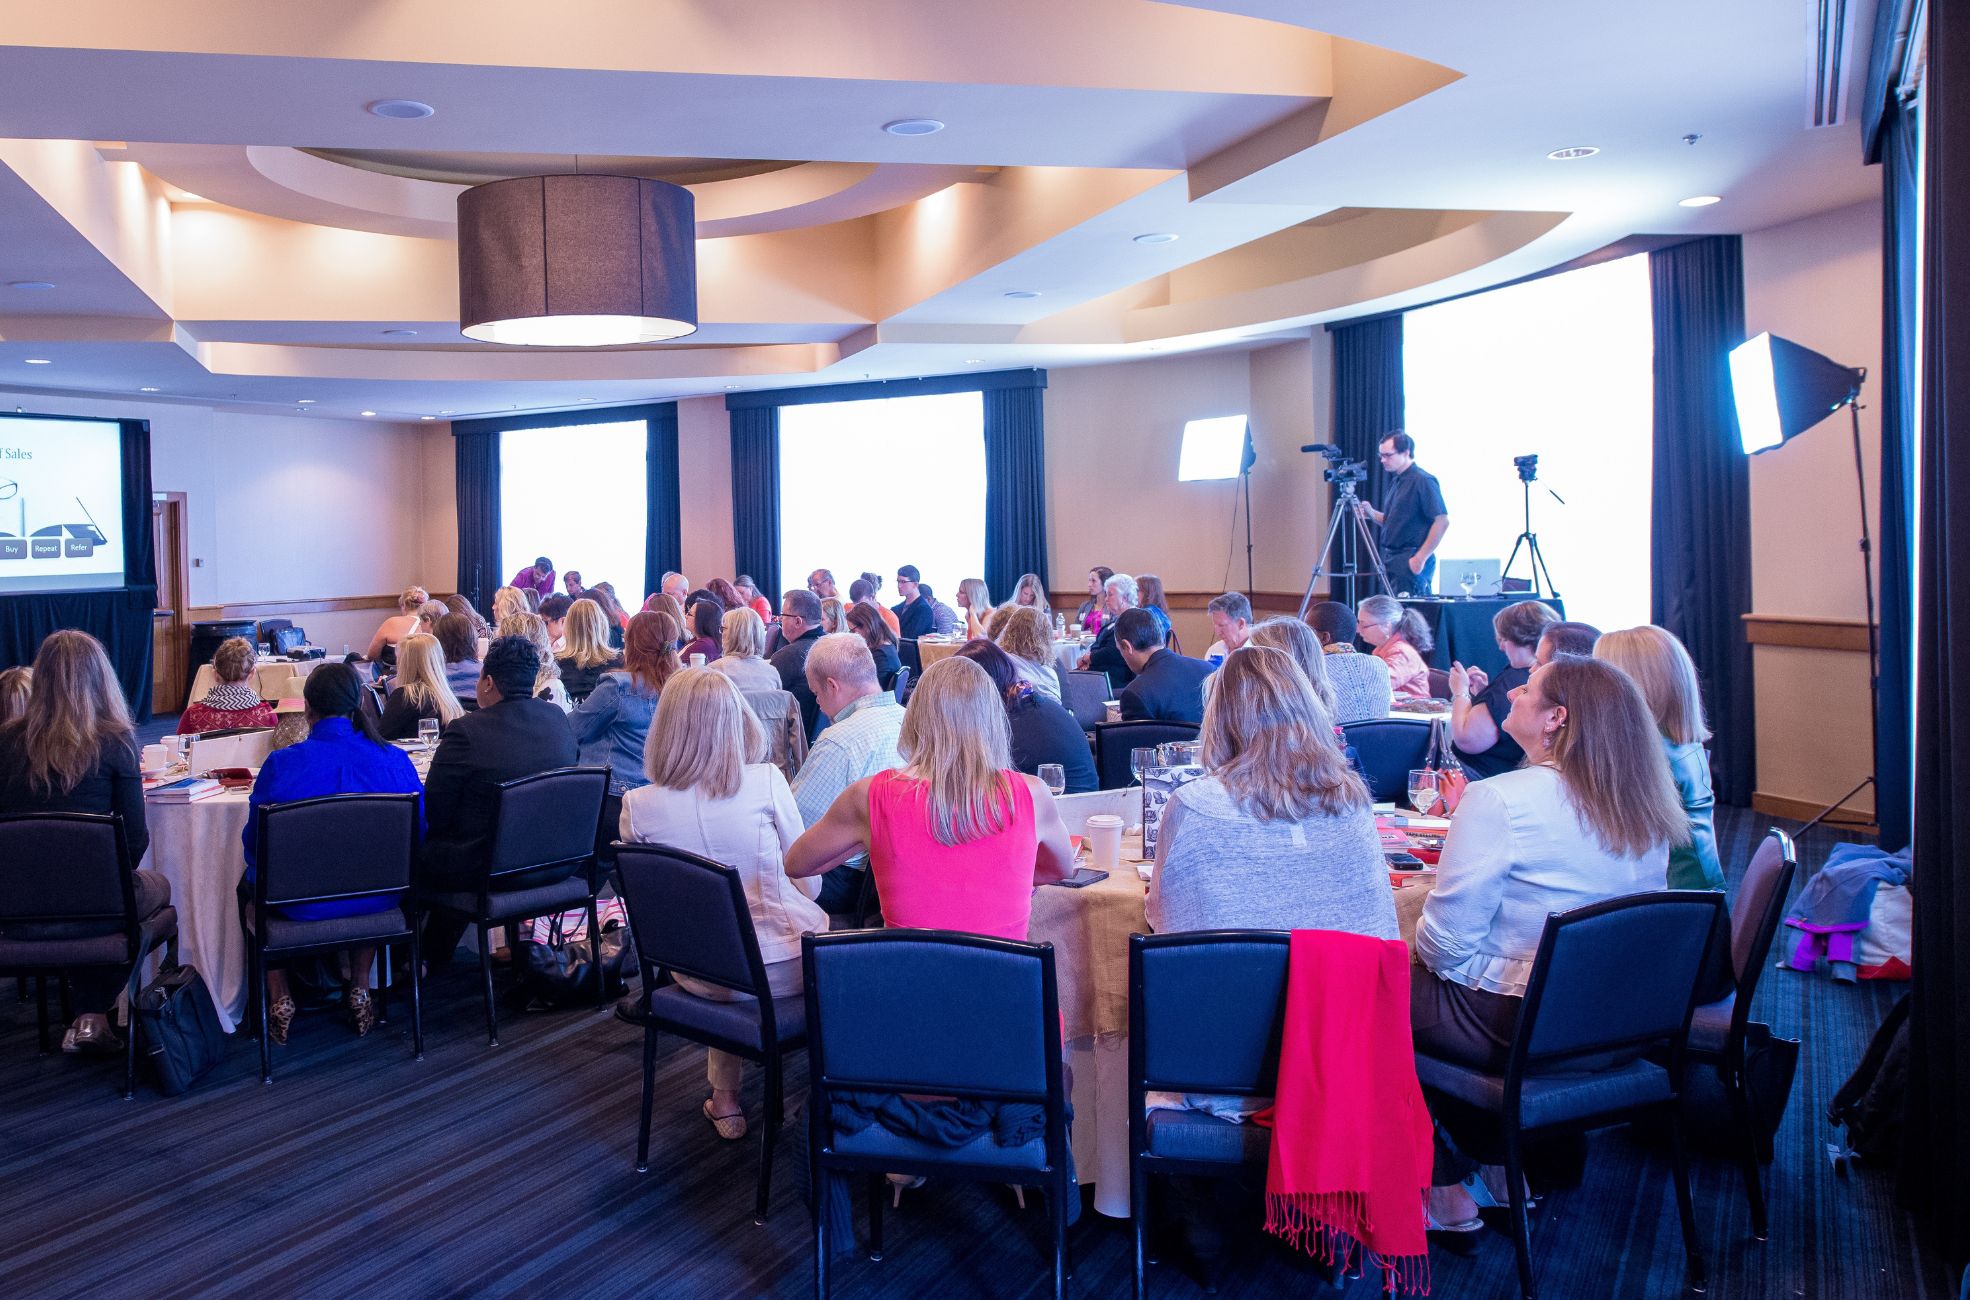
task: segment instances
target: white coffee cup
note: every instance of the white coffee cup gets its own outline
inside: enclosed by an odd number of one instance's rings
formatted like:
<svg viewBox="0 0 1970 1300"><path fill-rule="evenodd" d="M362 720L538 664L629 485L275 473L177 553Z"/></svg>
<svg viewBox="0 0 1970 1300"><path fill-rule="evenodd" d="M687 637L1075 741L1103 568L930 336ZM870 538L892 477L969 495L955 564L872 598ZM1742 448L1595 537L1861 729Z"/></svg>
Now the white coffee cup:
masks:
<svg viewBox="0 0 1970 1300"><path fill-rule="evenodd" d="M1113 871L1119 867L1123 826L1123 818L1110 814L1095 814L1087 819L1084 829L1084 835L1090 848L1093 866L1098 870Z"/></svg>
<svg viewBox="0 0 1970 1300"><path fill-rule="evenodd" d="M1115 700L1104 701L1105 713L1105 720L1109 722L1118 722L1122 720L1120 712L1120 700Z"/></svg>
<svg viewBox="0 0 1970 1300"><path fill-rule="evenodd" d="M689 666L693 668L702 668L706 666L706 656L701 652L693 652L689 658Z"/></svg>
<svg viewBox="0 0 1970 1300"><path fill-rule="evenodd" d="M161 742L144 746L141 755L141 765L144 771L156 771L165 767L170 762L168 749Z"/></svg>

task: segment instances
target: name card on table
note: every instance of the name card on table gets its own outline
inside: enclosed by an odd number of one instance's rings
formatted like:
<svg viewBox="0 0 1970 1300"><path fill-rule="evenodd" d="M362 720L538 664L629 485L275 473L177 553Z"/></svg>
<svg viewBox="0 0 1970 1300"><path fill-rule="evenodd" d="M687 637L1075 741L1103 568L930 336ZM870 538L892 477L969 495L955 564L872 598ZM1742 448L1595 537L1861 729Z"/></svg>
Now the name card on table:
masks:
<svg viewBox="0 0 1970 1300"><path fill-rule="evenodd" d="M1183 785L1207 775L1206 769L1199 764L1155 765L1143 772L1143 855L1145 859L1153 859L1156 851L1158 829L1171 796Z"/></svg>

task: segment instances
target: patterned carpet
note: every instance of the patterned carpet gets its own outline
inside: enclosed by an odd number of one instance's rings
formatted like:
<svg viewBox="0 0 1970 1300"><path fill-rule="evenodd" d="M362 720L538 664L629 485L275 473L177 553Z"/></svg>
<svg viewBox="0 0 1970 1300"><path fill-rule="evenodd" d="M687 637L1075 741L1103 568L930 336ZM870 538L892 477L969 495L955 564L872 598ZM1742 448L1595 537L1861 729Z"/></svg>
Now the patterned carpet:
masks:
<svg viewBox="0 0 1970 1300"><path fill-rule="evenodd" d="M639 1037L613 1018L583 1011L524 1016L485 1047L473 972L459 968L437 980L427 1003L428 1059L413 1063L403 1016L362 1042L325 1014L305 1016L278 1060L275 1086L260 1086L250 1038L189 1096L121 1101L113 1063L35 1054L33 1007L0 990L0 1294L37 1297L93 1294L371 1296L529 1295L796 1296L812 1294L811 1232L784 1158L767 1227L749 1216L757 1144L721 1144L696 1112L704 1082L701 1051L669 1040L661 1067L650 1173L633 1172ZM1893 1205L1890 1175L1867 1170L1836 1179L1825 1157L1822 1110L1900 989L1841 986L1782 971L1762 981L1758 1015L1804 1041L1799 1077L1770 1172L1771 1240L1753 1243L1735 1169L1713 1158L1697 1162L1696 1195L1714 1297L1803 1297L1807 1300L1943 1300L1955 1292ZM1543 1296L1662 1297L1682 1292L1682 1250L1665 1162L1621 1132L1596 1136L1582 1187L1551 1196L1533 1231ZM905 1197L880 1264L858 1257L836 1271L842 1296L1043 1296L1049 1287L1040 1201L1021 1215L1003 1190L932 1184ZM1074 1236L1076 1295L1126 1296L1130 1277L1127 1226L1087 1215ZM1475 1259L1433 1258L1433 1295L1486 1298L1516 1295L1509 1242L1489 1233ZM1254 1238L1234 1241L1221 1296L1304 1294L1312 1281L1283 1253ZM1764 825L1742 810L1723 810L1718 831L1727 862L1743 862ZM1165 1264L1150 1273L1157 1297L1203 1294L1179 1268ZM1808 865L1822 857L1831 838L1816 834L1803 849ZM798 1097L806 1074L796 1056L789 1088ZM746 1094L757 1120L757 1077Z"/></svg>

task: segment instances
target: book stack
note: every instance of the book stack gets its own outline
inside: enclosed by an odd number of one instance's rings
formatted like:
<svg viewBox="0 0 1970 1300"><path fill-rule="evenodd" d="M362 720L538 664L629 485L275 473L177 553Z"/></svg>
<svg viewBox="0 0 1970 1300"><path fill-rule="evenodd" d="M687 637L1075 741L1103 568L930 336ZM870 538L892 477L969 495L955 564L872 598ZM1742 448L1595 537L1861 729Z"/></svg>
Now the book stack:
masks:
<svg viewBox="0 0 1970 1300"><path fill-rule="evenodd" d="M224 788L219 781L205 777L188 777L161 785L148 792L148 798L163 803L187 803L219 794Z"/></svg>

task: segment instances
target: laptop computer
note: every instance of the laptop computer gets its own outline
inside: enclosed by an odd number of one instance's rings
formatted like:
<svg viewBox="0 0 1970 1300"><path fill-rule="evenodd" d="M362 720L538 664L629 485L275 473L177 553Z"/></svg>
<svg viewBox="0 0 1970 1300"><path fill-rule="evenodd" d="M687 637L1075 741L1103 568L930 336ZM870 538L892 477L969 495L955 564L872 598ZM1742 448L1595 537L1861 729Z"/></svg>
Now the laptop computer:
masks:
<svg viewBox="0 0 1970 1300"><path fill-rule="evenodd" d="M1436 587L1443 596L1467 595L1474 597L1497 597L1500 593L1501 563L1497 558L1474 559L1447 558L1439 561L1436 573ZM1463 585L1467 578L1471 584L1468 589Z"/></svg>

